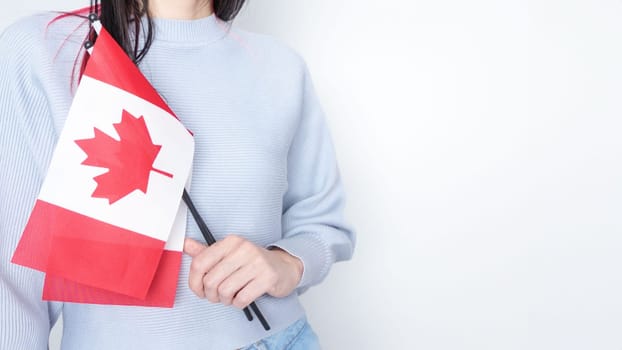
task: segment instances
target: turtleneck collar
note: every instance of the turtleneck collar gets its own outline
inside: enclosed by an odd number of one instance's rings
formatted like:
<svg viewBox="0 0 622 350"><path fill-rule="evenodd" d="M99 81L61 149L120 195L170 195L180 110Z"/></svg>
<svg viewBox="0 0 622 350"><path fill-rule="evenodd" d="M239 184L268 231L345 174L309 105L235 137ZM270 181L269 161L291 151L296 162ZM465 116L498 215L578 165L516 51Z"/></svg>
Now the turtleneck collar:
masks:
<svg viewBox="0 0 622 350"><path fill-rule="evenodd" d="M188 20L157 18L153 18L155 39L157 41L162 41L184 43L207 44L222 38L227 34L231 24L221 20L214 14L209 16L197 19Z"/></svg>

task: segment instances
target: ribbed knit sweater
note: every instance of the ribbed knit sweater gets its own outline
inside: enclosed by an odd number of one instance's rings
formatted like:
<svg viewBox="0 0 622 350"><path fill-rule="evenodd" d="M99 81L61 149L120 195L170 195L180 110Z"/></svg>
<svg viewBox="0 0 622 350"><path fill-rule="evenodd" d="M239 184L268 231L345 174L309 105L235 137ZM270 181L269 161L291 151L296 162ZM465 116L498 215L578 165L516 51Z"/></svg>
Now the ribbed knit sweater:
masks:
<svg viewBox="0 0 622 350"><path fill-rule="evenodd" d="M281 330L305 314L297 295L323 280L334 262L350 259L356 235L343 216L344 194L330 133L305 63L294 51L271 37L241 30L212 16L196 20L155 19L155 41L139 67L185 125L195 134L195 149L191 192L196 205L218 240L234 232L263 247L276 246L303 260L304 273L296 291L287 297L275 298L265 295L256 301L273 328L267 333L258 322L248 322L239 309L197 298L188 287L189 257L184 254L174 308L96 305L42 301L43 273L12 264L10 260L32 209L72 100L72 72L88 27L85 21L76 17L69 17L50 23L57 14L41 14L24 19L9 27L0 38L0 349L46 349L50 329L62 313L64 322L62 349L232 349L242 347ZM201 241L202 237L189 215L186 235Z"/></svg>

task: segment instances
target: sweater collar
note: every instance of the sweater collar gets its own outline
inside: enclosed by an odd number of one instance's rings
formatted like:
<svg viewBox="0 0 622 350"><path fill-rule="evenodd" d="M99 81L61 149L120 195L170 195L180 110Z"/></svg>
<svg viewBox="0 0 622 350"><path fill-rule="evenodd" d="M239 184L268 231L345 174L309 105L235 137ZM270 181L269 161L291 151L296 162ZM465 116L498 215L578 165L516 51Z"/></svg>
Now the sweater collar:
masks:
<svg viewBox="0 0 622 350"><path fill-rule="evenodd" d="M224 37L230 29L231 23L225 22L217 18L215 14L198 19L188 20L175 19L153 18L155 41L162 41L182 43L208 44ZM143 18L144 23L146 26L146 18Z"/></svg>

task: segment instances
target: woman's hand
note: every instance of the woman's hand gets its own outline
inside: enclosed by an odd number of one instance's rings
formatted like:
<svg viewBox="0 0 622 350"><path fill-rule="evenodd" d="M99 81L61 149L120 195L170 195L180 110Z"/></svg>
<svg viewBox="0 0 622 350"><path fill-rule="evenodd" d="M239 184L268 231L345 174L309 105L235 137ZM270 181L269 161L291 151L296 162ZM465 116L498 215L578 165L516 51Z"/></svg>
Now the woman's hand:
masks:
<svg viewBox="0 0 622 350"><path fill-rule="evenodd" d="M276 248L271 250L260 247L245 239L235 235L230 235L209 247L190 238L185 239L184 252L192 257L189 275L189 287L199 298L205 298L214 303L219 302L242 309L265 293L275 297L285 297L293 291L302 277L303 265L299 259L280 249Z"/></svg>

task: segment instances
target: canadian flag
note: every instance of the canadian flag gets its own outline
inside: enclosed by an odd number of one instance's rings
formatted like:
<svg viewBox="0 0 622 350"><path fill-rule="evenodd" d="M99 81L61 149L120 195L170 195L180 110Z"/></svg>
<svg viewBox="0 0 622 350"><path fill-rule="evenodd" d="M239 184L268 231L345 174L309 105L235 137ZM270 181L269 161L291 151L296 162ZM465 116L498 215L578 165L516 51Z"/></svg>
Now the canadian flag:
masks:
<svg viewBox="0 0 622 350"><path fill-rule="evenodd" d="M43 299L50 300L111 304L172 306L175 294L185 232L186 208L181 199L191 171L194 148L193 137L105 29L101 29L78 88L37 200L12 260L15 263L46 272Z"/></svg>

